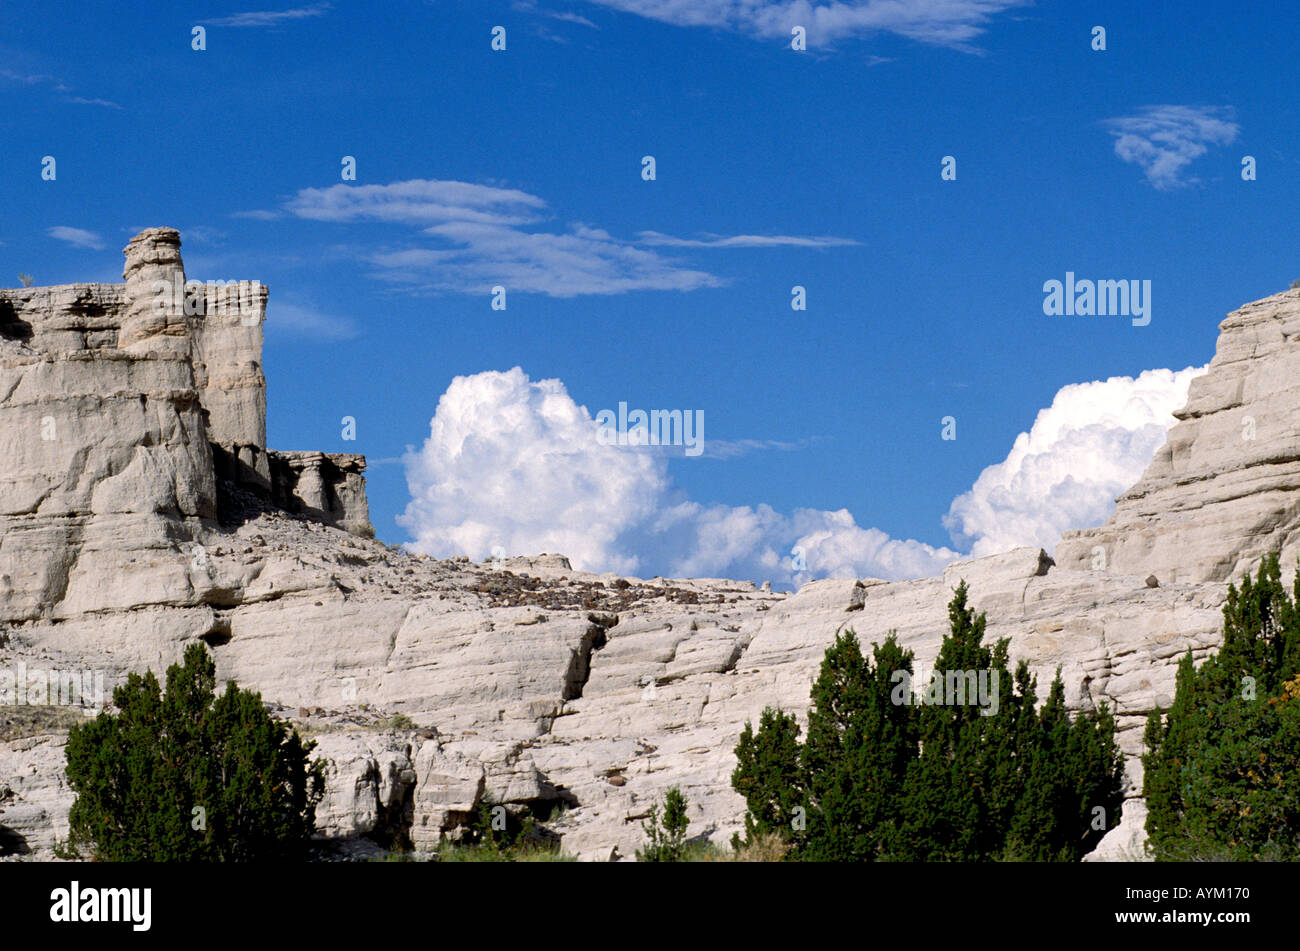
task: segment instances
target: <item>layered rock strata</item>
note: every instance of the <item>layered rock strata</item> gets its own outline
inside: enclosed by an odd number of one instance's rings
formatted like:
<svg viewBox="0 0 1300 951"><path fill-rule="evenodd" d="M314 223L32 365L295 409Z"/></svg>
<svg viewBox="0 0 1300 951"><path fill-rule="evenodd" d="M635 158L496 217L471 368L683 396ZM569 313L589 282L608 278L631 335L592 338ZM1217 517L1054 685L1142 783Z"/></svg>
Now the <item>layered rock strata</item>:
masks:
<svg viewBox="0 0 1300 951"><path fill-rule="evenodd" d="M1175 416L1179 419L1139 482L1120 496L1113 516L1100 528L1066 533L1054 555L1062 567L1156 576L1159 582L1198 583L1237 580L1267 552L1281 551L1284 563L1293 569L1300 554L1300 290L1292 290L1242 306L1221 323L1216 352L1206 373L1191 382L1187 403Z"/></svg>
<svg viewBox="0 0 1300 951"><path fill-rule="evenodd" d="M892 583L871 579L827 579L788 594L721 579L638 579L578 572L556 554L480 564L415 556L365 536L363 461L359 456L273 452L265 448L259 338L227 336L188 315L188 338L172 314L146 314L134 305L146 278L178 274L172 234L158 229L132 242L141 263L125 285L77 285L0 292L0 670L99 671L110 689L131 670L166 668L196 638L211 646L220 678L236 678L318 741L330 782L318 816L323 842L358 851L402 843L427 852L458 831L485 797L540 818L568 851L593 859L629 858L642 840L641 821L667 788L678 784L690 799L691 833L725 843L740 827L743 803L729 787L737 735L770 704L805 716L812 677L838 629L852 626L867 645L895 630L925 668L937 655L952 589L964 578L994 637L1009 637L1012 659L1026 658L1043 688L1059 667L1071 707L1113 706L1129 760L1130 801L1097 857L1136 857L1141 845L1140 755L1144 715L1171 698L1177 661L1188 649L1200 660L1219 644L1224 583L1270 548L1294 546L1290 476L1297 436L1291 368L1300 294L1290 292L1250 305L1228 318L1211 371L1197 381L1164 450L1105 527L1066 537L1053 560L1034 548L953 564L940 577ZM24 697L34 714L6 733L0 709L0 851L44 857L65 832L71 796L61 773L66 723L37 686ZM243 380L224 405L208 395L220 376ZM1230 439L1252 415L1257 436L1243 449Z"/></svg>

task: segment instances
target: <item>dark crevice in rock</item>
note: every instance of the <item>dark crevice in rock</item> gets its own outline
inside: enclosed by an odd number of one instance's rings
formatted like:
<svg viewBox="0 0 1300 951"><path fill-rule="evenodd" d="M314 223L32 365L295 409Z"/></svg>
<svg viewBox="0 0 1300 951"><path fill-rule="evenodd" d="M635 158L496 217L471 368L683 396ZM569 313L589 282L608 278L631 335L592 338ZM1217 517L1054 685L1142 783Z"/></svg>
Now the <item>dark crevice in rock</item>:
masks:
<svg viewBox="0 0 1300 951"><path fill-rule="evenodd" d="M219 610L215 610L213 620L207 631L200 635L200 639L204 641L209 647L215 648L228 644L232 637L231 610Z"/></svg>
<svg viewBox="0 0 1300 951"><path fill-rule="evenodd" d="M243 593L240 589L228 588L212 588L204 594L200 603L219 609L225 609L238 607L244 603Z"/></svg>
<svg viewBox="0 0 1300 951"><path fill-rule="evenodd" d="M751 637L745 637L737 640L734 645L732 651L724 663L719 673L727 673L735 669L736 666L744 655L752 639Z"/></svg>
<svg viewBox="0 0 1300 951"><path fill-rule="evenodd" d="M586 616L589 624L584 632L577 648L571 655L569 667L565 675L565 684L561 699L567 701L580 698L590 675L592 654L607 644L607 631L619 623L618 615L601 615L590 613Z"/></svg>
<svg viewBox="0 0 1300 951"><path fill-rule="evenodd" d="M413 849L412 831L414 823L414 805L416 785L414 771L411 769L410 781L404 784L401 797L397 802L388 806L379 804L376 826L370 837L376 843L391 850L407 852ZM408 746L407 755L410 761L412 754Z"/></svg>
<svg viewBox="0 0 1300 951"><path fill-rule="evenodd" d="M218 476L216 480L217 494L217 519L222 528L229 530L234 529L267 513L277 513L281 511L271 501L228 479ZM214 451L214 458L221 452L225 452L217 447Z"/></svg>
<svg viewBox="0 0 1300 951"><path fill-rule="evenodd" d="M25 838L17 832L0 824L0 856L15 855L28 855L31 850Z"/></svg>
<svg viewBox="0 0 1300 951"><path fill-rule="evenodd" d="M11 301L0 297L0 338L8 339L26 343L32 339L33 333L32 325L19 317Z"/></svg>

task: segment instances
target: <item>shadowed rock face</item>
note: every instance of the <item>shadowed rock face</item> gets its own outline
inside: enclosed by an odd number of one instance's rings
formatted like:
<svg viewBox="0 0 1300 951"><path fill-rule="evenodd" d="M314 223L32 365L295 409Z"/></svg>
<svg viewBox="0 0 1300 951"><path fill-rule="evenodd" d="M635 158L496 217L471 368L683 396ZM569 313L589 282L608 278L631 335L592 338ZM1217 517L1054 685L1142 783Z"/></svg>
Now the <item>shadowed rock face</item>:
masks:
<svg viewBox="0 0 1300 951"><path fill-rule="evenodd" d="M1064 541L1057 564L1036 548L951 565L941 577L899 583L828 578L786 595L727 580L623 579L574 571L558 554L485 563L423 558L364 537L362 457L270 452L243 421L255 398L224 418L203 396L218 353L242 353L222 366L260 365L260 350L212 345L176 350L169 320L135 323L129 352L104 337L131 315L129 287L88 285L0 292L32 330L28 341L0 335L0 666L104 671L108 693L131 670L166 668L195 637L211 645L221 679L235 678L308 730L329 762L327 797L317 812L323 836L358 848L365 836L429 849L463 823L483 797L547 818L566 849L586 858L630 857L643 838L639 820L669 786L679 785L690 799L691 831L724 843L741 825L743 803L729 788L737 734L770 704L804 716L812 678L838 628L852 626L867 645L894 629L927 668L937 655L952 589L966 579L975 608L988 612L990 638L1010 637L1012 658L1026 658L1044 686L1059 666L1075 709L1106 702L1116 710L1135 794L1144 714L1172 696L1176 660L1189 649L1201 659L1218 645L1224 587L1219 577L1151 565L1120 541L1107 571L1094 571ZM63 733L55 726L0 740L0 852L13 842L41 856L65 833L71 796L61 776ZM1170 472L1185 474L1203 448L1200 436L1184 446L1179 430L1222 401L1215 370L1198 381L1168 450ZM1244 406L1268 402L1242 349L1221 344L1216 364L1234 364ZM1141 805L1135 799L1099 854L1115 858L1140 841ZM140 244L143 267L173 268L171 234L161 230ZM1205 540L1186 506L1152 510L1151 518ZM1256 305L1263 340L1263 313L1292 313L1297 294L1285 294ZM1241 535L1233 565L1269 546ZM1182 476L1175 474L1147 495L1172 499ZM1269 418L1281 429L1282 401L1256 421L1263 440ZM54 415L60 439L40 440L42 419ZM1287 358L1280 342L1263 363L1274 368ZM1224 480L1233 456L1225 449L1216 456Z"/></svg>
<svg viewBox="0 0 1300 951"><path fill-rule="evenodd" d="M269 458L272 477L273 501L286 511L303 513L318 521L339 527L356 535L372 536L363 474L366 464L363 456L354 454L330 454L318 452L270 452Z"/></svg>

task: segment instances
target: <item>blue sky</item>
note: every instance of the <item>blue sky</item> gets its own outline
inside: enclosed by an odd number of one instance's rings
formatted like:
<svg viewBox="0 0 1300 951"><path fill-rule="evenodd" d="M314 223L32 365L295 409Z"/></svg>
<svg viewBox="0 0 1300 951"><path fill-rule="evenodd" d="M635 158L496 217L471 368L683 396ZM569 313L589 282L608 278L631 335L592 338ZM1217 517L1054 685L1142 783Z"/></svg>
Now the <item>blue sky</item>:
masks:
<svg viewBox="0 0 1300 951"><path fill-rule="evenodd" d="M1283 290L1300 274L1294 210L1300 203L1300 151L1290 6L1075 4L987 0L839 3L640 0L282 5L97 5L9 0L0 14L0 98L7 130L0 159L0 284L121 280L121 246L140 227L177 226L191 279L258 279L270 287L265 354L271 447L366 453L372 518L379 537L442 554L575 547L584 566L649 574L687 572L796 581L831 572L904 576L960 554L1046 539L1058 529L1047 508L1094 524L1150 457L1187 388L1188 374L1062 393L1069 385L1203 365L1212 357L1218 321L1238 304ZM594 415L617 404L704 412L703 456L569 446L583 425L566 400ZM1151 280L1151 324L1139 328L1124 316L1045 316L1043 284L1070 271L1082 278ZM989 488L978 532L953 534L943 518L1058 400L1001 496ZM790 24L807 23L808 50L790 49ZM801 540L811 566L802 576L787 555ZM507 287L507 310L490 309L490 287ZM341 157L356 157L356 182L340 180ZM791 310L792 286L807 288L807 311ZM943 156L956 157L956 181L940 180ZM341 417L356 417L357 440L342 440ZM1242 156L1255 156L1257 180L1242 181ZM57 180L40 178L45 155L57 158ZM642 180L642 156L656 157L656 180ZM1094 25L1106 27L1106 51L1091 49ZM942 417L955 416L957 439L941 439ZM506 27L506 51L490 49L496 25ZM191 49L192 27L203 25L207 49ZM882 537L910 547L886 558Z"/></svg>

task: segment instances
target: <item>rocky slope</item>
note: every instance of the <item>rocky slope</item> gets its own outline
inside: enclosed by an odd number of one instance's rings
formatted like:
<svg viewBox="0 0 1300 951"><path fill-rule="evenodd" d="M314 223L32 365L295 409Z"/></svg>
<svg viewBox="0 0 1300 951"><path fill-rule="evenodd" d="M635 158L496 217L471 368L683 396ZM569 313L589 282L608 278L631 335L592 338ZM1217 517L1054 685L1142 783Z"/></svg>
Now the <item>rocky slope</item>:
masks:
<svg viewBox="0 0 1300 951"><path fill-rule="evenodd" d="M868 643L894 629L927 667L937 653L952 587L965 578L995 637L1007 636L1045 684L1059 666L1075 708L1108 701L1117 711L1135 794L1143 717L1172 688L1175 663L1189 647L1200 658L1217 645L1225 580L1277 542L1294 545L1286 473L1296 434L1285 413L1289 338L1300 307L1296 291L1255 303L1229 318L1211 372L1197 380L1169 444L1105 528L1064 540L1057 564L1036 548L951 565L941 577L892 584L870 579L823 579L787 595L720 579L640 579L578 573L558 554L483 564L418 557L366 537L361 458L275 453L264 446L259 335L233 338L247 327L144 314L129 283L0 292L0 670L102 672L108 692L130 670L165 668L197 637L211 646L220 676L253 688L315 739L328 762L328 790L318 820L324 838L355 854L398 840L426 851L458 827L484 797L544 818L568 851L590 859L630 858L642 838L640 819L669 786L680 785L690 799L691 832L725 843L740 826L743 804L728 785L737 735L768 704L804 715L812 676L839 628L850 625ZM71 797L61 776L65 719L52 713L0 728L0 852L45 857L65 830ZM1133 799L1097 857L1131 856L1140 840L1141 801ZM128 277L134 247L180 270L176 233L154 228L128 246ZM1256 414L1261 446L1234 452L1225 433L1243 407ZM245 383L212 400L204 381L233 374ZM1111 553L1103 569L1090 555L1098 543ZM52 699L29 686L30 704ZM40 438L53 416L57 438Z"/></svg>
<svg viewBox="0 0 1300 951"><path fill-rule="evenodd" d="M12 626L0 663L50 670L103 666L111 684L133 669L170 662L195 635L214 645L219 677L254 686L312 733L331 762L329 792L321 811L321 830L341 839L405 824L416 848L428 848L461 823L483 796L546 816L563 804L563 817L552 824L567 848L585 858L629 857L642 839L639 820L670 785L680 785L691 800L692 831L725 842L738 828L743 806L729 787L735 741L742 726L768 704L803 713L820 658L839 627L852 626L869 642L894 629L927 666L937 653L951 590L962 577L972 585L974 605L989 613L991 635L1011 637L1013 656L1027 658L1044 683L1060 665L1074 706L1107 701L1117 708L1126 752L1139 752L1142 718L1160 696L1172 693L1173 664L1189 645L1200 656L1216 643L1219 595L1200 586L1147 587L1139 578L1058 570L1033 548L952 566L942 577L899 583L847 579L812 582L793 595L773 594L736 582L626 579L577 573L556 556L483 565L426 560L284 514L266 513L209 545L212 580L230 606L140 604L83 618ZM0 745L0 776L7 776L39 747L46 760L21 787L8 781L28 810L0 818L34 848L47 848L63 826L68 797L59 781L56 737ZM397 711L410 717L416 728L394 732L386 718Z"/></svg>
<svg viewBox="0 0 1300 951"><path fill-rule="evenodd" d="M1067 533L1055 553L1062 567L1091 568L1155 576L1162 582L1218 582L1239 576L1267 552L1281 550L1284 564L1293 566L1300 551L1300 353L1300 291L1294 290L1244 305L1220 324L1220 337L1208 372L1192 381L1186 406L1174 414L1179 420L1139 482L1119 497L1113 517L1101 528Z"/></svg>

